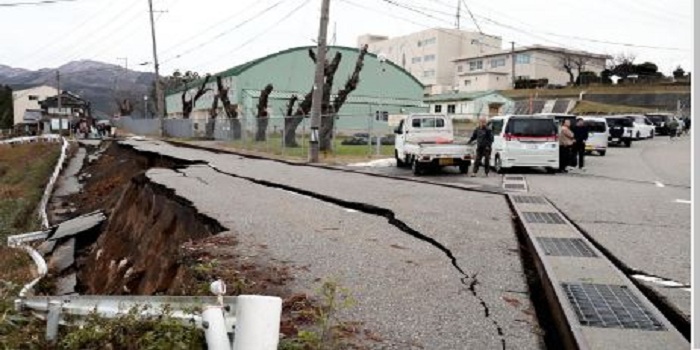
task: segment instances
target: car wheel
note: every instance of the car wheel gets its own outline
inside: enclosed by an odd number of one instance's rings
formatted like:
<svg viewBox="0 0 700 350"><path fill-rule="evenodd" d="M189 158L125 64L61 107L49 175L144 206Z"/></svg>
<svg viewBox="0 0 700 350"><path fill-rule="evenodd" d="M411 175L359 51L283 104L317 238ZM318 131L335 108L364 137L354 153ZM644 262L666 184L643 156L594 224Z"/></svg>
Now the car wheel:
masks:
<svg viewBox="0 0 700 350"><path fill-rule="evenodd" d="M547 174L555 174L558 170L558 169L550 167L546 167L545 170Z"/></svg>
<svg viewBox="0 0 700 350"><path fill-rule="evenodd" d="M631 146L632 141L631 140L628 140L624 141L624 143L625 147L630 148Z"/></svg>
<svg viewBox="0 0 700 350"><path fill-rule="evenodd" d="M652 139L654 139L655 135L655 132L652 130L650 133L650 134L649 138Z"/></svg>
<svg viewBox="0 0 700 350"><path fill-rule="evenodd" d="M494 168L497 173L499 174L503 174L504 172L504 168L502 167L502 163L501 159L499 155L498 154L495 158L494 164Z"/></svg>
<svg viewBox="0 0 700 350"><path fill-rule="evenodd" d="M412 163L412 169L413 173L415 176L419 176L423 174L423 168L419 163L419 162L414 159Z"/></svg>
<svg viewBox="0 0 700 350"><path fill-rule="evenodd" d="M638 139L641 139L641 132L638 131L636 135L637 140Z"/></svg>
<svg viewBox="0 0 700 350"><path fill-rule="evenodd" d="M397 167L402 168L406 166L406 163L401 160L398 155L398 151L396 149L395 151L395 155L396 163Z"/></svg>
<svg viewBox="0 0 700 350"><path fill-rule="evenodd" d="M600 156L605 156L606 155L606 151L600 151L598 152Z"/></svg>
<svg viewBox="0 0 700 350"><path fill-rule="evenodd" d="M470 164L471 166L470 162L465 162L459 165L459 172L462 174L467 174L469 170Z"/></svg>

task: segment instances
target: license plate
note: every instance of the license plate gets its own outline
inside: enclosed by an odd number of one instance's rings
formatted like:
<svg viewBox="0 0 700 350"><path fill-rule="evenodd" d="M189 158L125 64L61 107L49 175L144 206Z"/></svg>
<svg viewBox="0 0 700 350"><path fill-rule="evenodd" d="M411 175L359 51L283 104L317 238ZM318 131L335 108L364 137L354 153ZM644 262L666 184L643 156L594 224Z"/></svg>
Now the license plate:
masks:
<svg viewBox="0 0 700 350"><path fill-rule="evenodd" d="M586 150L593 150L593 147L591 146L586 146Z"/></svg>
<svg viewBox="0 0 700 350"><path fill-rule="evenodd" d="M440 158L439 161L439 165L443 166L447 166L452 165L454 164L454 160L451 158Z"/></svg>
<svg viewBox="0 0 700 350"><path fill-rule="evenodd" d="M537 144L527 144L526 147L526 149L537 149L539 148Z"/></svg>
<svg viewBox="0 0 700 350"><path fill-rule="evenodd" d="M617 142L621 140L618 138L612 138L613 143L614 142Z"/></svg>

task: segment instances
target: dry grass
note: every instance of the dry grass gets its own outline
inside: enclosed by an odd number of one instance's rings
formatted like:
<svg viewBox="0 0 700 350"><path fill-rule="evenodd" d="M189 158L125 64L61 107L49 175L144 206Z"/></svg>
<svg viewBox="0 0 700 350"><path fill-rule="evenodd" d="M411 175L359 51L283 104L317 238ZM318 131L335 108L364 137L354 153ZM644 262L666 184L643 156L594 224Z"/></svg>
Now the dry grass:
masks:
<svg viewBox="0 0 700 350"><path fill-rule="evenodd" d="M633 94L652 93L656 94L669 93L690 93L690 86L674 85L641 85L603 85L599 86L593 85L585 87L575 87L551 90L539 89L505 90L499 92L507 97L518 99L532 96L543 97L578 97L583 90L588 94Z"/></svg>
<svg viewBox="0 0 700 350"><path fill-rule="evenodd" d="M633 113L642 113L653 112L656 110L642 107L619 105L612 105L587 101L579 101L571 113L583 115L588 114L606 115L610 114Z"/></svg>
<svg viewBox="0 0 700 350"><path fill-rule="evenodd" d="M60 152L60 145L53 143L36 143L32 144L9 146L0 146L0 199L0 240L4 241L7 236L32 231L38 228L39 222L36 214L36 210L42 196L44 188L54 168Z"/></svg>

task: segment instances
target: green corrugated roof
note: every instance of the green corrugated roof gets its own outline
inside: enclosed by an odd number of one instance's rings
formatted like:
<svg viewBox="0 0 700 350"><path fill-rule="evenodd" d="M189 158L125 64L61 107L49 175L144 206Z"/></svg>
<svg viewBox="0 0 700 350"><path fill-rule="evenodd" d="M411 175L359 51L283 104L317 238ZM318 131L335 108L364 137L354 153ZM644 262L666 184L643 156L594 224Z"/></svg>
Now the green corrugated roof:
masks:
<svg viewBox="0 0 700 350"><path fill-rule="evenodd" d="M469 92L449 93L429 96L424 98L424 102L434 102L453 101L472 100L493 94L497 94L501 96L506 99L508 98L499 94L499 93L494 90L486 90L488 91Z"/></svg>
<svg viewBox="0 0 700 350"><path fill-rule="evenodd" d="M221 76L222 78L234 76L237 76L254 66L265 61L281 55L296 51L303 50L305 51L311 48L316 48L316 46L305 46L303 47L297 47L284 50L244 63L224 71L216 74L212 74L212 81L215 81L215 76ZM408 76L423 88L425 87L419 80L403 68L388 60L387 59L386 63L396 68ZM328 46L329 50L342 50L346 51L359 52L360 49L341 46ZM204 81L204 77L192 82L187 85L188 89L194 87L199 86ZM166 91L166 95L180 92L184 90L184 86L173 90ZM367 56L377 58L377 54L367 52Z"/></svg>

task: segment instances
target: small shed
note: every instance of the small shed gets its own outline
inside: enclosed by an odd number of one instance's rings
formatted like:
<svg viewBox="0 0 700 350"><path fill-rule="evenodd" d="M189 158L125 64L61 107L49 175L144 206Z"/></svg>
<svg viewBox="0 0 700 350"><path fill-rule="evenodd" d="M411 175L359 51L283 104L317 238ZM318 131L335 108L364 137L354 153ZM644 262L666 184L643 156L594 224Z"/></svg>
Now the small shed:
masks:
<svg viewBox="0 0 700 350"><path fill-rule="evenodd" d="M494 90L475 92L458 92L435 95L424 98L424 102L428 105L430 113L445 113L455 119L466 119L475 120L483 116L489 117L505 113L513 107L514 101L502 95Z"/></svg>

